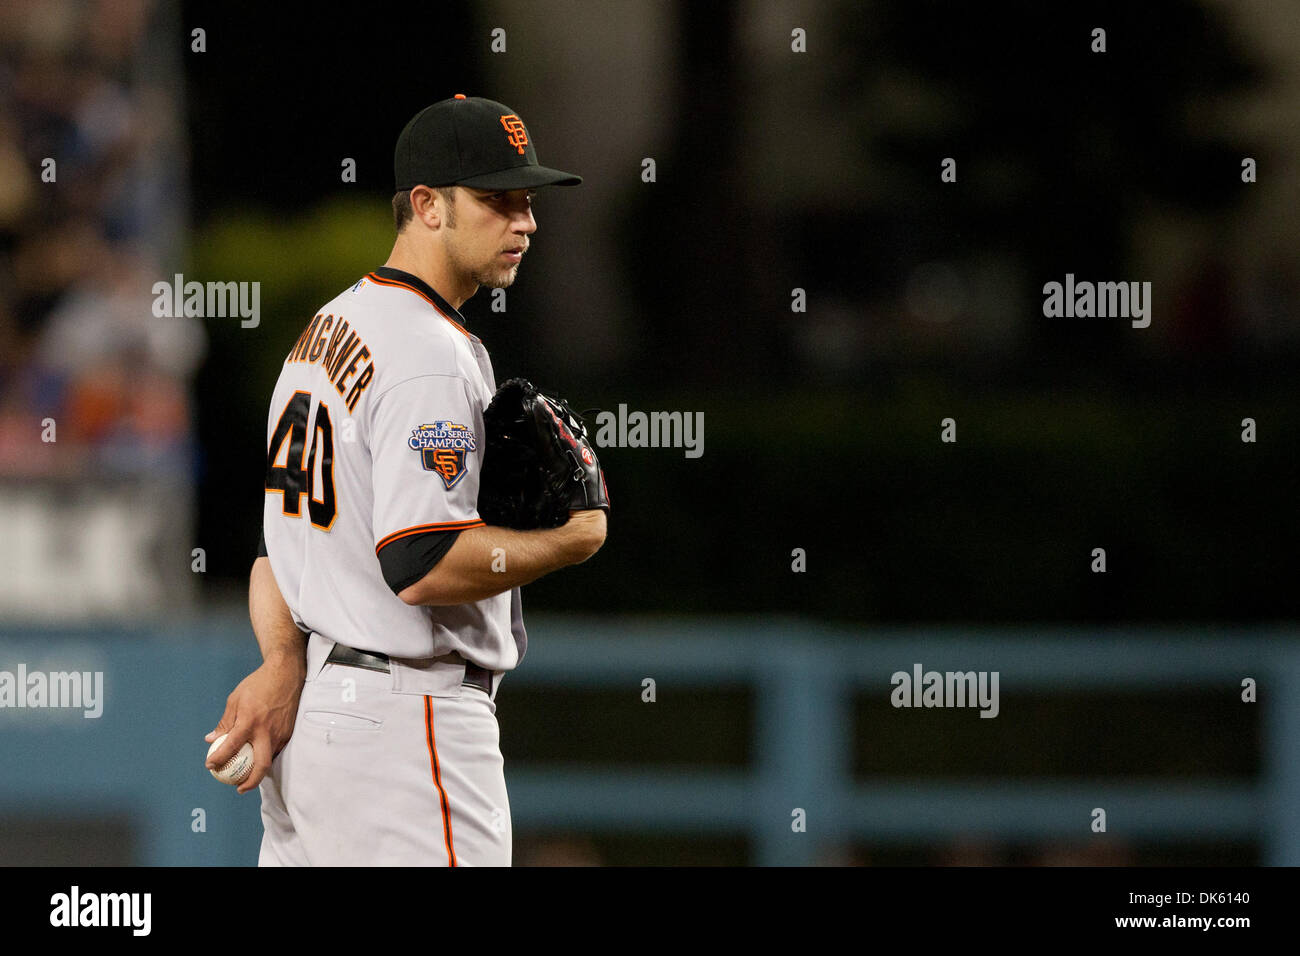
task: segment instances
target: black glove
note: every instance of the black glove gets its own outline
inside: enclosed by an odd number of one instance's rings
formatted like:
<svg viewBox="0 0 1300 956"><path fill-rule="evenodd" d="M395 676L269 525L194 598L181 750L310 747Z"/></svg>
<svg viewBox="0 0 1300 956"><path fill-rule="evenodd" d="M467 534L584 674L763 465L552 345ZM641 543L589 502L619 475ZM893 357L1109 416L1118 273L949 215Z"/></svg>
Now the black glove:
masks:
<svg viewBox="0 0 1300 956"><path fill-rule="evenodd" d="M515 378L501 385L485 412L485 452L478 499L478 514L487 524L521 529L557 527L567 522L570 510L611 509L604 476L590 443L584 421L561 399L543 395L527 380Z"/></svg>

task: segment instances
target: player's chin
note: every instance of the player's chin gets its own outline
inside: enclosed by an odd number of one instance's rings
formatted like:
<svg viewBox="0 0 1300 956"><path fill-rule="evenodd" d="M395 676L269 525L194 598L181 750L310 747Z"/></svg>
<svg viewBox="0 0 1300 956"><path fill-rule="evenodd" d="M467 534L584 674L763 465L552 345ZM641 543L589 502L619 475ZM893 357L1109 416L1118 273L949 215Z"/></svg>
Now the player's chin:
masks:
<svg viewBox="0 0 1300 956"><path fill-rule="evenodd" d="M518 271L518 264L504 270L485 271L477 277L479 285L493 289L509 287L515 281Z"/></svg>

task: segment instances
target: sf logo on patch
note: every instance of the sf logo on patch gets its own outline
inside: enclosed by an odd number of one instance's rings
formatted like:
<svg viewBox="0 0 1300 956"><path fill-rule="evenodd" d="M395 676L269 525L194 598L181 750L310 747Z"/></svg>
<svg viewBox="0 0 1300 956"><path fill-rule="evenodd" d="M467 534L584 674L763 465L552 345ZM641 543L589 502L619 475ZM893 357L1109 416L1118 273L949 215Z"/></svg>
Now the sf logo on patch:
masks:
<svg viewBox="0 0 1300 956"><path fill-rule="evenodd" d="M439 474L448 491L462 478L466 470L465 463L466 453L474 451L477 447L474 433L465 425L442 421L437 421L430 424L423 424L414 429L408 443L410 448L420 453L423 469Z"/></svg>

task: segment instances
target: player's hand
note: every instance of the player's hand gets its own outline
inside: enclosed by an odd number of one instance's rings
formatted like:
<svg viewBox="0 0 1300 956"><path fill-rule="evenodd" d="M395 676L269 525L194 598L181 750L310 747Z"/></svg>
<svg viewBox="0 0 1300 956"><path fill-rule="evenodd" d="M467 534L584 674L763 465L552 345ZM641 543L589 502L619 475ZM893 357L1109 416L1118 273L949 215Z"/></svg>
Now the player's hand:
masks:
<svg viewBox="0 0 1300 956"><path fill-rule="evenodd" d="M243 680L228 697L225 711L216 727L204 737L209 744L223 733L228 734L226 740L205 762L209 769L219 768L246 742L251 742L254 750L254 765L248 776L237 788L240 795L257 787L269 769L273 758L289 740L295 724L298 705L304 683L306 668L305 661L290 655L283 655L268 660Z"/></svg>

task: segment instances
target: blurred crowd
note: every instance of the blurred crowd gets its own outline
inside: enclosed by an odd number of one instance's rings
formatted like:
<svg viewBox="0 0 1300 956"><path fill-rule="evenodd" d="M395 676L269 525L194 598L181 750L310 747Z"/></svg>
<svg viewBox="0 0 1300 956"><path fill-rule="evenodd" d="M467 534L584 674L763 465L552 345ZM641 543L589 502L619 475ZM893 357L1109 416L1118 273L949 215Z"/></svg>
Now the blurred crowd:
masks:
<svg viewBox="0 0 1300 956"><path fill-rule="evenodd" d="M0 476L92 475L96 477L159 475L193 477L195 462L189 382L206 350L206 333L199 319L154 317L152 286L180 270L186 213L180 62L174 31L160 29L158 19L170 11L151 0L7 0L0 8Z"/></svg>

